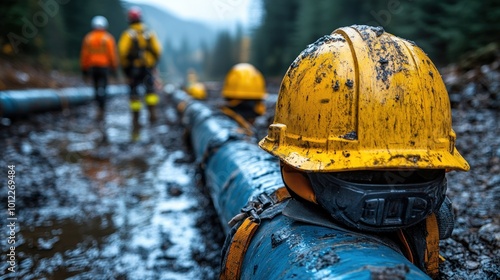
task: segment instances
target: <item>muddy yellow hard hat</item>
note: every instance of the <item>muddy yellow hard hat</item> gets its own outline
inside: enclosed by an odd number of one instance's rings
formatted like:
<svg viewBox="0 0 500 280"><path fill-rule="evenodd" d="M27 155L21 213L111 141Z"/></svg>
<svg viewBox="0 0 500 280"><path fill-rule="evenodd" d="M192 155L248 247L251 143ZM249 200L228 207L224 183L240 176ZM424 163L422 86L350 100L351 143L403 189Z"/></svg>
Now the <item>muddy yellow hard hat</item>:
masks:
<svg viewBox="0 0 500 280"><path fill-rule="evenodd" d="M188 86L186 90L189 95L196 99L202 100L206 99L207 94L206 93L205 85L199 82L195 82L195 83Z"/></svg>
<svg viewBox="0 0 500 280"><path fill-rule="evenodd" d="M251 99L256 100L265 98L266 90L264 77L253 65L246 63L240 63L233 66L226 76L222 91L222 97L230 99L241 99L246 100Z"/></svg>
<svg viewBox="0 0 500 280"><path fill-rule="evenodd" d="M307 47L293 62L283 78L277 102L274 123L270 125L267 136L258 143L263 149L278 157L286 164L303 171L330 172L353 170L390 169L442 169L467 171L470 167L455 147L455 133L452 128L451 110L448 94L439 72L425 53L413 43L390 34L379 28L364 26L352 26L338 29Z"/></svg>

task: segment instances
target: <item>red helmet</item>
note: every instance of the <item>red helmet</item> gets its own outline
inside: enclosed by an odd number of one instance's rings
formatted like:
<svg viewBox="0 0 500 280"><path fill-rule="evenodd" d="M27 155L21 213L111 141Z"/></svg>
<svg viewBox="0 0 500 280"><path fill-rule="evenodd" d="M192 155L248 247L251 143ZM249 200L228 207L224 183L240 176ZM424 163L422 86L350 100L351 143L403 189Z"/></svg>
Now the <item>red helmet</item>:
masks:
<svg viewBox="0 0 500 280"><path fill-rule="evenodd" d="M130 8L128 12L128 18L129 22L134 22L141 21L142 13L140 8L136 6Z"/></svg>

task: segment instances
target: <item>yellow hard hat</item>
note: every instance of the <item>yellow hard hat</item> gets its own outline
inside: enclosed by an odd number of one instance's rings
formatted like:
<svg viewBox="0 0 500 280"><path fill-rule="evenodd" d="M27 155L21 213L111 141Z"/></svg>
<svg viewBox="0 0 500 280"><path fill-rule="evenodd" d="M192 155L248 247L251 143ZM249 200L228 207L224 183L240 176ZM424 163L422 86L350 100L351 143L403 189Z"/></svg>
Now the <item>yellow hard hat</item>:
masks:
<svg viewBox="0 0 500 280"><path fill-rule="evenodd" d="M198 82L188 86L187 90L186 88L187 93L193 97L193 98L202 100L205 99L206 99L206 91L205 87L202 83Z"/></svg>
<svg viewBox="0 0 500 280"><path fill-rule="evenodd" d="M266 91L264 77L253 65L246 63L239 63L232 67L226 76L222 91L222 97L230 99L264 99Z"/></svg>
<svg viewBox="0 0 500 280"><path fill-rule="evenodd" d="M295 60L288 69L282 82L277 102L274 123L270 125L267 136L258 143L263 149L278 157L286 164L299 170L317 172L330 172L354 170L401 169L439 169L468 171L470 167L455 147L455 133L452 128L451 110L448 94L439 72L424 52L413 43L390 34L379 28L364 26L352 26L338 29L307 47Z"/></svg>

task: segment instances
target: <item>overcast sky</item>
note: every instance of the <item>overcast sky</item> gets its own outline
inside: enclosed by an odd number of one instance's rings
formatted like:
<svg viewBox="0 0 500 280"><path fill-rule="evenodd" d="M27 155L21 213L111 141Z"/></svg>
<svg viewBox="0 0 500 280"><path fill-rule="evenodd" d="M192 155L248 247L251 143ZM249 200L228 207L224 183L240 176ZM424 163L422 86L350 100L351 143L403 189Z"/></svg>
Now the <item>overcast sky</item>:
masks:
<svg viewBox="0 0 500 280"><path fill-rule="evenodd" d="M259 13L258 9L259 6L256 0L127 0L131 3L147 3L154 4L167 9L177 16L184 19L194 20L206 22L217 25L232 24L238 22L247 27L250 24L255 24Z"/></svg>

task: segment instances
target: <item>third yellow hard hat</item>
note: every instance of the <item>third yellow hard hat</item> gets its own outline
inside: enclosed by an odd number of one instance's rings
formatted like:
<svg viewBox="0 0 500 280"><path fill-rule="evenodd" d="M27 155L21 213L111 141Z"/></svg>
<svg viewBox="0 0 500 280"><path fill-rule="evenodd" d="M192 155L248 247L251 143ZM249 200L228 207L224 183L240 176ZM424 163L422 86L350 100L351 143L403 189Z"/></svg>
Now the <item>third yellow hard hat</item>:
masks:
<svg viewBox="0 0 500 280"><path fill-rule="evenodd" d="M186 92L194 98L197 99L202 100L206 99L207 95L206 90L204 84L199 82L196 82L190 85L186 88Z"/></svg>
<svg viewBox="0 0 500 280"><path fill-rule="evenodd" d="M306 48L291 65L283 78L277 102L274 123L269 127L268 134L259 144L265 150L278 157L286 164L303 171L330 172L352 170L389 169L428 169L469 170L469 165L455 147L455 133L452 128L451 112L448 94L439 72L426 54L413 43L390 34L379 28L364 26L353 26L336 29L331 35L324 36Z"/></svg>
<svg viewBox="0 0 500 280"><path fill-rule="evenodd" d="M246 63L240 63L233 66L226 76L222 91L222 97L230 99L241 99L246 100L250 99L257 100L264 99L266 94L265 81L263 76L253 65Z"/></svg>

